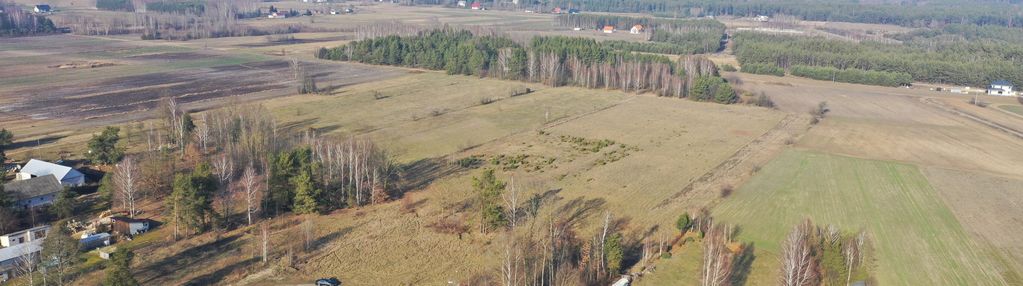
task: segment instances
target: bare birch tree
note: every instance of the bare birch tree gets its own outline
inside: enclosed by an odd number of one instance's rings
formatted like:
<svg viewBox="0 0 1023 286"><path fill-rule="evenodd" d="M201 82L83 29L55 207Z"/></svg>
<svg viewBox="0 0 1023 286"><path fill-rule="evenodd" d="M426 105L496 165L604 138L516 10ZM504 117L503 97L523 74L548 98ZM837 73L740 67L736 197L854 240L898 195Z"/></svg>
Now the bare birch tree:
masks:
<svg viewBox="0 0 1023 286"><path fill-rule="evenodd" d="M220 199L225 219L229 217L232 211L233 205L233 192L230 184L234 173L234 165L233 158L227 154L222 154L212 161L212 166L217 177L220 186L217 195Z"/></svg>
<svg viewBox="0 0 1023 286"><path fill-rule="evenodd" d="M113 181L116 186L118 196L122 204L122 208L128 211L128 215L133 218L136 214L136 203L140 196L140 188L139 183L142 178L139 166L135 163L135 159L130 156L126 156L121 162L116 165Z"/></svg>
<svg viewBox="0 0 1023 286"><path fill-rule="evenodd" d="M37 251L33 251L29 248L22 248L21 252L14 262L15 269L19 276L26 277L22 280L29 286L34 286L34 275L37 270L40 259L39 252Z"/></svg>
<svg viewBox="0 0 1023 286"><path fill-rule="evenodd" d="M811 222L808 220L793 228L782 245L782 269L779 284L786 286L795 286L816 285L818 279L817 270L818 262L813 253L811 242L811 238L814 227Z"/></svg>
<svg viewBox="0 0 1023 286"><path fill-rule="evenodd" d="M725 226L719 226L710 226L710 231L706 234L703 242L704 248L703 263L701 275L701 285L706 286L713 286L730 285L730 279L733 269L733 265L734 254L727 248L727 244L731 243L730 238L731 227Z"/></svg>
<svg viewBox="0 0 1023 286"><path fill-rule="evenodd" d="M248 224L251 225L253 221L253 216L258 210L263 192L264 185L261 176L257 174L254 168L251 165L245 169L240 179L240 183L243 190L246 202L246 215Z"/></svg>

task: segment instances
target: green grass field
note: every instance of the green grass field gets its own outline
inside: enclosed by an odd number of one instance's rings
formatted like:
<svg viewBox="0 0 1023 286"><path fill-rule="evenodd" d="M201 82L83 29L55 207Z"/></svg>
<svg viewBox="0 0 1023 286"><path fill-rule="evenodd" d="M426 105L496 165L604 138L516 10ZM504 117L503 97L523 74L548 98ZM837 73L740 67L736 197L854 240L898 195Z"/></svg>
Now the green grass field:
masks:
<svg viewBox="0 0 1023 286"><path fill-rule="evenodd" d="M1000 105L999 108L1013 113L1018 115L1023 116L1023 106L1011 105Z"/></svg>
<svg viewBox="0 0 1023 286"><path fill-rule="evenodd" d="M742 229L738 239L755 243L757 254L750 279L750 285L773 284L777 277L779 245L791 228L802 219L809 218L821 225L833 224L846 231L866 230L872 238L876 255L875 277L881 285L1002 285L1007 284L995 269L995 262L984 255L984 248L973 242L916 166L883 161L868 160L793 150L789 150L764 167L762 171L727 200L714 210L715 216L725 222L737 224Z"/></svg>

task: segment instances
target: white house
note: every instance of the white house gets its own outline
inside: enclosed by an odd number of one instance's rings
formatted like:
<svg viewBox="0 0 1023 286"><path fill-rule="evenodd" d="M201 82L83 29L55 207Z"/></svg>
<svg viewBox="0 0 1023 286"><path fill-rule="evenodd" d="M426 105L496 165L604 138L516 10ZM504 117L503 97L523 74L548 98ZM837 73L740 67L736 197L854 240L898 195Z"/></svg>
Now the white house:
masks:
<svg viewBox="0 0 1023 286"><path fill-rule="evenodd" d="M42 206L52 204L56 197L64 187L57 180L53 174L32 178L25 180L13 181L4 185L4 190L13 196L16 206L24 208L33 208Z"/></svg>
<svg viewBox="0 0 1023 286"><path fill-rule="evenodd" d="M644 27L642 25L638 24L636 24L630 29L630 33L633 34L639 34L642 32L643 32Z"/></svg>
<svg viewBox="0 0 1023 286"><path fill-rule="evenodd" d="M1008 96L1016 96L1015 92L1014 92L1012 83L1006 80L996 80L991 83L987 90L987 94L991 95Z"/></svg>
<svg viewBox="0 0 1023 286"><path fill-rule="evenodd" d="M70 167L56 164L34 159L31 159L27 164L20 169L16 176L16 180L26 180L31 178L49 175L54 175L62 185L71 187L80 186L85 183L85 175Z"/></svg>
<svg viewBox="0 0 1023 286"><path fill-rule="evenodd" d="M273 19L283 19L287 17L287 15L283 13L275 12L273 12L268 15L268 18Z"/></svg>
<svg viewBox="0 0 1023 286"><path fill-rule="evenodd" d="M756 15L758 16L754 17L754 21L761 22L768 22L770 18L769 16L763 15Z"/></svg>
<svg viewBox="0 0 1023 286"><path fill-rule="evenodd" d="M3 248L0 248L0 282L5 282L14 277L18 274L17 265L25 259L34 259L38 262L38 254L42 249L42 245L45 237L49 230L49 226L43 226L0 236L0 241L5 241ZM34 254L36 256L27 256Z"/></svg>
<svg viewBox="0 0 1023 286"><path fill-rule="evenodd" d="M0 246L7 248L21 244L28 243L34 241L43 241L51 226L45 225L7 234L0 236Z"/></svg>
<svg viewBox="0 0 1023 286"><path fill-rule="evenodd" d="M52 9L49 5L43 4L39 4L41 5L35 5L33 10L34 10L35 13L49 13L53 10Z"/></svg>

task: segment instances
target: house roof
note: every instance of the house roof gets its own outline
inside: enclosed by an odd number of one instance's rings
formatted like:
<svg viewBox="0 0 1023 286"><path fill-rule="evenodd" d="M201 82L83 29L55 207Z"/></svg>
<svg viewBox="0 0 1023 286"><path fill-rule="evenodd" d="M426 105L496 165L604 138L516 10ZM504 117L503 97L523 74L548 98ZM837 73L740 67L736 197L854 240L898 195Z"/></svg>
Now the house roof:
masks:
<svg viewBox="0 0 1023 286"><path fill-rule="evenodd" d="M607 25L603 27L603 30L614 30L615 28L616 27L609 25Z"/></svg>
<svg viewBox="0 0 1023 286"><path fill-rule="evenodd" d="M41 5L35 5L35 8L38 8L40 10L49 10L52 8L48 5L44 4L39 4Z"/></svg>
<svg viewBox="0 0 1023 286"><path fill-rule="evenodd" d="M127 223L144 223L148 221L144 219L135 219L127 217L117 216L115 217L110 217L111 221L119 221Z"/></svg>
<svg viewBox="0 0 1023 286"><path fill-rule="evenodd" d="M474 2L470 5L473 7L481 7L482 4L479 2Z"/></svg>
<svg viewBox="0 0 1023 286"><path fill-rule="evenodd" d="M20 172L27 173L37 176L43 176L51 174L55 176L60 180L64 180L65 178L81 176L82 174L70 167L39 160L32 159L21 168Z"/></svg>
<svg viewBox="0 0 1023 286"><path fill-rule="evenodd" d="M643 29L643 25L639 24L636 24L632 27L634 28Z"/></svg>
<svg viewBox="0 0 1023 286"><path fill-rule="evenodd" d="M20 244L5 248L0 248L0 262L6 261L20 257L23 255L40 251L42 250L42 246L43 240L36 240L26 243Z"/></svg>
<svg viewBox="0 0 1023 286"><path fill-rule="evenodd" d="M996 80L991 83L991 85L1009 86L1012 86L1012 83L1006 80Z"/></svg>
<svg viewBox="0 0 1023 286"><path fill-rule="evenodd" d="M13 194L15 199L22 200L49 194L59 192L63 189L63 187L54 175L46 175L25 180L20 180L14 181L4 184L4 190Z"/></svg>

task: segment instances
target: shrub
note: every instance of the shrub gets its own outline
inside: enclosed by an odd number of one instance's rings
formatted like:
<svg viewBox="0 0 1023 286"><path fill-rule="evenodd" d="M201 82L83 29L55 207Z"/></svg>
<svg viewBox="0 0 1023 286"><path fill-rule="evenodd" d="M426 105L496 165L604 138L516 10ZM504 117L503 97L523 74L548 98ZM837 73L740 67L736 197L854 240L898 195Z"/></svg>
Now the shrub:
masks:
<svg viewBox="0 0 1023 286"><path fill-rule="evenodd" d="M723 71L730 72L734 72L738 70L733 66L729 64L724 64L719 68Z"/></svg>
<svg viewBox="0 0 1023 286"><path fill-rule="evenodd" d="M740 71L746 73L768 75L781 76L785 76L785 71L780 67L775 65L754 63L747 63L742 65Z"/></svg>
<svg viewBox="0 0 1023 286"><path fill-rule="evenodd" d="M483 163L483 161L478 155L475 155L463 158L462 158L456 161L457 165L463 168L473 168L477 167Z"/></svg>
<svg viewBox="0 0 1023 286"><path fill-rule="evenodd" d="M761 107L770 108L775 108L775 104L771 98L762 92L761 93L753 98L750 102L753 105Z"/></svg>
<svg viewBox="0 0 1023 286"><path fill-rule="evenodd" d="M489 97L483 97L482 99L481 97L479 101L480 105L487 105L494 102L495 100Z"/></svg>
<svg viewBox="0 0 1023 286"><path fill-rule="evenodd" d="M726 198L731 195L734 191L733 187L730 185L725 185L721 187L720 194L721 198Z"/></svg>
<svg viewBox="0 0 1023 286"><path fill-rule="evenodd" d="M790 70L791 74L797 76L820 80L830 80L840 82L874 85L889 86L909 86L912 82L912 76L904 72L893 72L875 71L855 69L841 69L830 67L800 66L793 66Z"/></svg>

